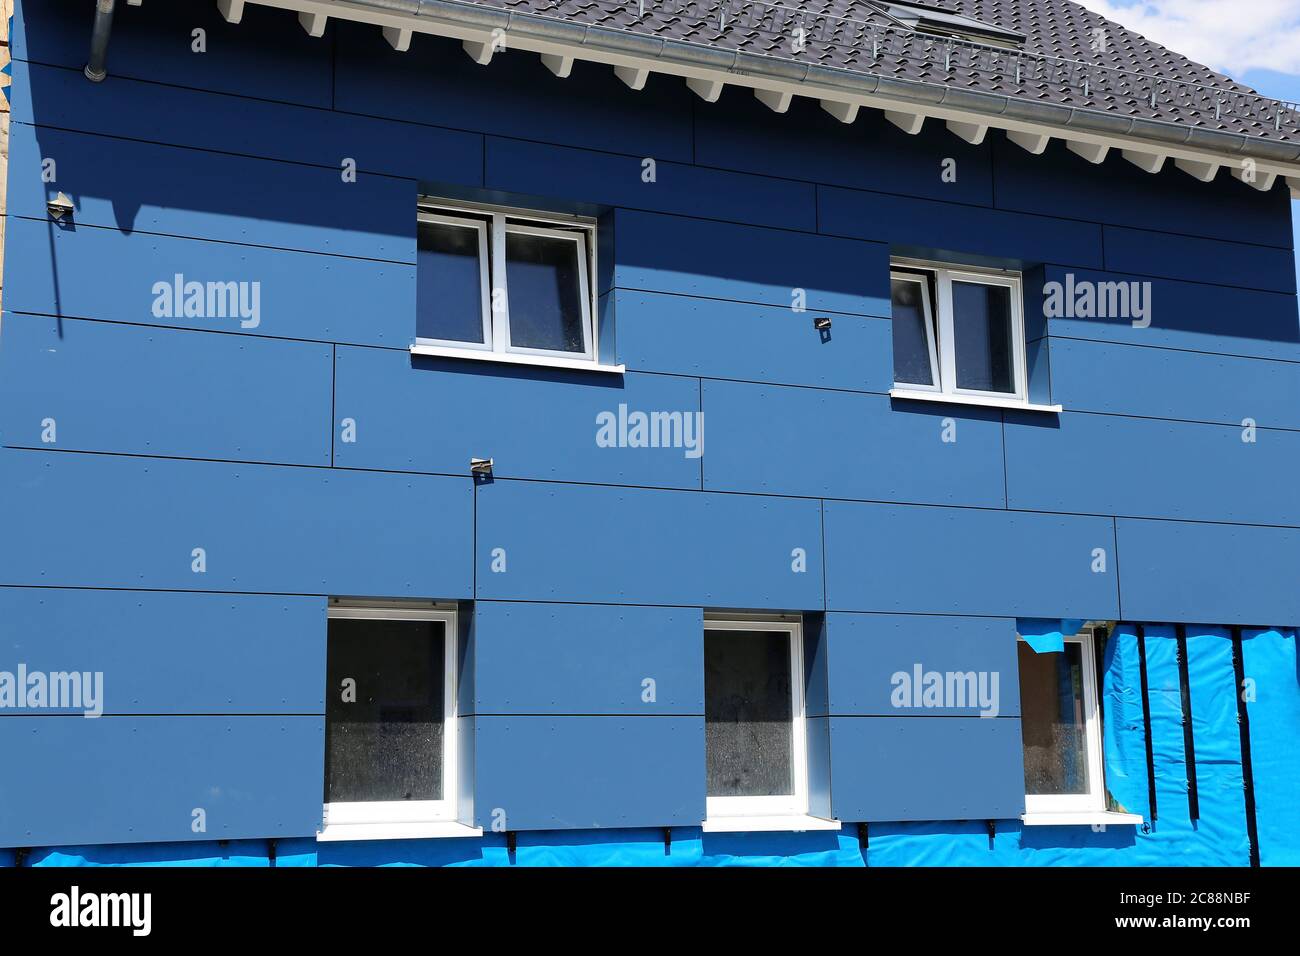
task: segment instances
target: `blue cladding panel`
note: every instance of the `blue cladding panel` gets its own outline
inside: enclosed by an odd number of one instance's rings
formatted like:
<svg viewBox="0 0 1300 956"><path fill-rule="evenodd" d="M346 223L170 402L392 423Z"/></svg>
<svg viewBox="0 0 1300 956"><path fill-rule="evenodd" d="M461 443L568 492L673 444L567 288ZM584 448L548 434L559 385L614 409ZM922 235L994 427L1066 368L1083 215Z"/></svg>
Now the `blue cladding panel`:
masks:
<svg viewBox="0 0 1300 956"><path fill-rule="evenodd" d="M1116 273L1087 271L1048 265L1043 281L1061 284L1063 313L1076 317L1051 318L1048 323L1051 335L1165 348L1173 348L1300 361L1300 320L1297 316L1297 300L1294 295ZM1133 322L1138 316L1103 318L1078 317L1078 290L1084 282L1094 287L1114 282L1139 283L1144 303L1150 302L1149 325L1134 327ZM1075 286L1076 308L1065 309L1064 292L1071 275ZM1026 299L1026 309L1029 316L1046 305L1045 301Z"/></svg>
<svg viewBox="0 0 1300 956"><path fill-rule="evenodd" d="M406 347L415 339L416 273L414 266L140 234L126 235L115 230L95 228L64 229L47 222L9 218L5 268L5 310L269 336ZM158 282L173 290L177 273L187 282L258 282L258 308L256 317L175 317L174 291L162 296L153 290ZM245 286L250 306L253 286Z"/></svg>
<svg viewBox="0 0 1300 956"><path fill-rule="evenodd" d="M832 502L825 503L827 608L838 610L891 611L1030 617L1065 616L1084 619L1110 619L1118 616L1112 519L971 509ZM1093 549L1104 548L1108 556L1106 573L1092 573Z"/></svg>
<svg viewBox="0 0 1300 956"><path fill-rule="evenodd" d="M809 323L818 310L887 317L891 316L887 245L877 243L620 209L614 214L615 249L613 282L616 287L770 305L788 311L795 305L795 290L803 290L808 313L793 315L796 320ZM756 343L770 341L751 330L749 336ZM689 347L687 342L678 342L674 346ZM733 349L745 343L732 342Z"/></svg>
<svg viewBox="0 0 1300 956"><path fill-rule="evenodd" d="M1117 537L1122 566L1123 616L1133 620L1196 620L1259 625L1300 621L1300 589L1296 589L1295 569L1300 566L1300 532L1294 529L1146 520L1119 519Z"/></svg>
<svg viewBox="0 0 1300 956"><path fill-rule="evenodd" d="M938 258L983 256L1002 261L1065 263L1088 267L1102 266L1101 227L1091 224L891 195L833 188L818 189L819 230L826 233L888 242L908 253L923 253Z"/></svg>
<svg viewBox="0 0 1300 956"><path fill-rule="evenodd" d="M312 835L321 825L324 721L320 716L240 717L106 717L90 720L72 716L10 717L0 720L0 752L24 773L0 777L0 843L9 846L56 846L65 844L260 838ZM194 834L194 809L206 811L206 833Z"/></svg>
<svg viewBox="0 0 1300 956"><path fill-rule="evenodd" d="M899 716L980 715L979 684L968 699L971 706L917 707L923 684L914 680L916 667L924 671L969 673L989 675L984 686L992 703L991 716L1019 716L1020 710L1015 620L1011 619L944 616L829 613L827 617L830 663L829 713L838 716ZM895 683L894 674L905 674L908 681ZM896 691L904 703L902 707L895 706Z"/></svg>
<svg viewBox="0 0 1300 956"><path fill-rule="evenodd" d="M1243 673L1254 693L1246 697L1250 729L1250 742L1260 860L1264 866L1300 866L1300 848L1295 837L1300 831L1300 805L1294 797L1300 790L1300 750L1295 745L1295 728L1300 726L1300 668L1297 661L1297 639L1294 629L1281 631L1246 631L1242 636Z"/></svg>
<svg viewBox="0 0 1300 956"><path fill-rule="evenodd" d="M1296 473L1300 466L1300 431L1257 431L1255 442L1244 442L1242 427L1099 415L1064 413L1049 420L1040 414L1007 412L1006 457L1009 504L1014 508L1082 513L1113 513L1127 516L1300 525L1300 494L1278 476ZM1167 469L1177 467L1176 477Z"/></svg>
<svg viewBox="0 0 1300 956"><path fill-rule="evenodd" d="M835 817L840 820L877 821L998 819L1019 817L1024 809L1024 779L1020 722L1017 718L945 717L832 717L831 736L834 756L832 789Z"/></svg>
<svg viewBox="0 0 1300 956"><path fill-rule="evenodd" d="M1287 249L1203 239L1134 229L1106 226L1105 231L1105 268L1109 270L1193 281L1202 281L1237 287L1296 294L1296 274L1293 251Z"/></svg>
<svg viewBox="0 0 1300 956"><path fill-rule="evenodd" d="M972 146L953 137L941 121L930 121L918 135L908 135L884 118L883 111L863 110L852 124L843 124L829 115L814 98L795 97L786 115L777 117L746 88L728 86L717 105L699 105L696 111L696 161L705 165L770 175L812 180L832 185L914 195L960 203L992 205L991 152L985 147ZM957 161L957 181L944 182L942 163L947 159Z"/></svg>
<svg viewBox="0 0 1300 956"><path fill-rule="evenodd" d="M394 52L378 30L368 25L343 24L339 27L335 108L356 113L536 140L684 162L691 161L690 93L680 79L652 76L644 91L633 92L605 65L575 62L569 78L556 78L531 51L497 50L488 69L467 58L460 41L417 33L407 53Z"/></svg>
<svg viewBox="0 0 1300 956"><path fill-rule="evenodd" d="M46 446L59 449L321 465L330 464L330 439L321 412L330 404L333 349L329 345L50 318L41 316L9 315L0 352L0 436L8 446L41 446L47 418L57 423L57 441Z"/></svg>
<svg viewBox="0 0 1300 956"><path fill-rule="evenodd" d="M612 292L618 344L618 359L634 369L669 373L852 390L883 391L892 386L892 350L890 322L856 315L835 315L828 339L814 327L813 318L827 312L793 312L789 308L625 290Z"/></svg>
<svg viewBox="0 0 1300 956"><path fill-rule="evenodd" d="M0 668L12 673L20 662L31 672L101 672L104 697L101 702L104 714L322 713L325 681L325 604L322 598L306 597L0 587Z"/></svg>
<svg viewBox="0 0 1300 956"><path fill-rule="evenodd" d="M93 586L459 598L471 595L472 490L470 478L404 476L305 468L139 459L13 450L0 452L0 470L16 493L0 497L0 523L6 530L7 548L0 552L0 581L16 584ZM206 573L191 571L194 548L206 549Z"/></svg>
<svg viewBox="0 0 1300 956"><path fill-rule="evenodd" d="M1073 411L1088 411L1239 425L1246 417L1265 427L1300 429L1300 363L1111 344L1055 338L1051 347L1052 399Z"/></svg>
<svg viewBox="0 0 1300 956"><path fill-rule="evenodd" d="M482 717L476 718L476 824L490 828L495 810L504 811L506 829L572 829L576 828L699 825L705 814L704 722L702 717Z"/></svg>
<svg viewBox="0 0 1300 956"><path fill-rule="evenodd" d="M706 489L797 495L996 507L1005 506L1001 415L995 411L961 408L956 441L942 440L952 409L911 403L892 404L888 396L705 380L703 388L703 404L708 425L704 475Z"/></svg>
<svg viewBox="0 0 1300 956"><path fill-rule="evenodd" d="M335 441L335 464L348 467L467 474L471 457L493 458L495 476L691 488L700 487L700 459L684 447L603 447L597 443L602 412L617 419L622 404L629 413L677 412L677 435L684 438L688 421L691 441L699 449L696 413L700 405L698 381L683 378L629 373L623 376L490 365L479 362L414 358L407 352L340 347L337 358L335 427L346 417L356 421L356 442Z"/></svg>
<svg viewBox="0 0 1300 956"><path fill-rule="evenodd" d="M820 507L817 502L768 497L499 481L477 489L477 595L480 599L553 600L782 609L814 609L822 606ZM505 571L492 572L495 549L504 549ZM795 548L805 551L806 571L795 571Z"/></svg>
<svg viewBox="0 0 1300 956"><path fill-rule="evenodd" d="M114 71L113 81L88 89L80 69L65 70L14 61L14 84L10 87L15 119L82 131L331 167L341 171L344 158L355 159L360 174L376 173L471 186L481 185L483 153L481 135L325 110L309 110L270 101L218 95L180 87L130 81ZM78 57L85 58L84 41L77 39Z"/></svg>
<svg viewBox="0 0 1300 956"><path fill-rule="evenodd" d="M62 190L75 202L75 224L188 237L415 263L415 182L379 176L358 176L355 182L346 181L336 164L320 168L114 139L14 124L11 162L27 175L14 175L8 209L15 216L47 220L46 201ZM37 172L46 157L57 162L58 181L47 184Z"/></svg>
<svg viewBox="0 0 1300 956"><path fill-rule="evenodd" d="M476 712L480 714L703 715L703 617L699 608L659 608L628 606L478 602L475 611ZM654 680L653 701L644 700L644 679Z"/></svg>
<svg viewBox="0 0 1300 956"><path fill-rule="evenodd" d="M758 225L810 230L817 228L814 186L657 160L655 182L643 182L643 158L639 155L618 155L491 137L487 138L485 186L513 193L623 206L656 212L704 216Z"/></svg>
<svg viewBox="0 0 1300 956"><path fill-rule="evenodd" d="M1113 149L1103 165L1094 165L1070 152L1063 140L1052 140L1045 154L1036 157L1006 139L1004 134L991 131L997 203L999 208L1142 228L1158 223L1161 230L1175 234L1210 237L1289 248L1292 242L1285 209L1289 199L1283 187L1265 194L1233 178L1225 170L1213 184L1202 183L1176 169L1172 160L1156 177L1137 168Z"/></svg>
<svg viewBox="0 0 1300 956"><path fill-rule="evenodd" d="M270 98L329 108L332 90L329 40L309 37L290 13L249 4L239 25L226 23L212 3L159 4L158 10L119 9L112 34L110 75L115 79L131 76L159 82L196 86L248 96ZM89 30L90 16L84 5L73 0L24 0L16 5L13 29L14 57L58 64L79 73L86 59L86 37L76 35ZM197 55L192 48L194 28L206 30L206 51ZM95 92L111 83L88 89L83 96L92 101ZM81 31L69 29L74 22L87 28Z"/></svg>

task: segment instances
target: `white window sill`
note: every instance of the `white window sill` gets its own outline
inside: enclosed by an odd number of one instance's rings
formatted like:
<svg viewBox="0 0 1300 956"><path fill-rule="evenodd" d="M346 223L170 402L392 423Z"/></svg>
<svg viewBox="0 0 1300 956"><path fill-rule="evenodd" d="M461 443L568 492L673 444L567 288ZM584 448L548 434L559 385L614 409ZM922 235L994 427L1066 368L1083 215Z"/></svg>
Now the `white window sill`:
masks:
<svg viewBox="0 0 1300 956"><path fill-rule="evenodd" d="M483 833L482 828L469 826L455 821L422 823L367 823L326 825L316 836L319 842L340 841L481 837Z"/></svg>
<svg viewBox="0 0 1300 956"><path fill-rule="evenodd" d="M625 365L606 365L586 359L567 359L556 356L542 356L492 351L484 349L459 349L446 346L415 343L410 346L410 353L415 355L445 358L465 359L484 362L618 374L623 374L626 370Z"/></svg>
<svg viewBox="0 0 1300 956"><path fill-rule="evenodd" d="M779 831L794 832L817 831L839 831L842 827L842 822L806 815L777 815L759 816L732 816L718 817L703 821L702 828L704 832L768 832Z"/></svg>
<svg viewBox="0 0 1300 956"><path fill-rule="evenodd" d="M1142 825L1144 821L1142 815L1109 811L1068 811L1040 812L1022 814L1021 821L1026 826L1047 826Z"/></svg>
<svg viewBox="0 0 1300 956"><path fill-rule="evenodd" d="M1064 406L1036 404L1014 399L1005 399L993 397L963 395L895 387L890 389L889 394L890 398L896 398L945 404L951 404L1052 413L1061 413Z"/></svg>

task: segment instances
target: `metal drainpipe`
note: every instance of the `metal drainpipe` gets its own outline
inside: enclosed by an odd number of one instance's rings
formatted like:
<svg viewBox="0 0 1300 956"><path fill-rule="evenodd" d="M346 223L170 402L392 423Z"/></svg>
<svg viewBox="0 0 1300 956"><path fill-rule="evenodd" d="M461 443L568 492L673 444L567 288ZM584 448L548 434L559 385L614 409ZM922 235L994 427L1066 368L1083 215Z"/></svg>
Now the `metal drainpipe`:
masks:
<svg viewBox="0 0 1300 956"><path fill-rule="evenodd" d="M106 78L106 59L114 12L115 0L97 0L91 43L90 58L84 69L85 77L94 82L99 82Z"/></svg>

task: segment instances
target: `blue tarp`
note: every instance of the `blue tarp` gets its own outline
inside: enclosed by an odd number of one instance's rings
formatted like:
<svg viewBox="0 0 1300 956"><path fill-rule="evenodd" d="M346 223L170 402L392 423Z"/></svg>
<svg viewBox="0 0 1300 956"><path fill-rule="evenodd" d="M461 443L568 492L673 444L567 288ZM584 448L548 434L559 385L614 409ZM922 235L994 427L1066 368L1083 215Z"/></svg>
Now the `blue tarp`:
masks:
<svg viewBox="0 0 1300 956"><path fill-rule="evenodd" d="M1267 866L1300 866L1300 749L1297 745L1297 731L1300 727L1300 674L1297 657L1297 633L1294 629L1260 631L1244 631L1243 636L1243 664L1251 749L1258 839L1261 864Z"/></svg>
<svg viewBox="0 0 1300 956"><path fill-rule="evenodd" d="M269 865L269 840L246 841L145 844L131 844L33 849L24 862L26 866L56 867L61 866L86 867L137 866L220 867L265 867Z"/></svg>
<svg viewBox="0 0 1300 956"><path fill-rule="evenodd" d="M1085 621L1069 619L1018 619L1017 624L1017 632L1036 653L1060 652L1064 650L1064 637L1079 634Z"/></svg>

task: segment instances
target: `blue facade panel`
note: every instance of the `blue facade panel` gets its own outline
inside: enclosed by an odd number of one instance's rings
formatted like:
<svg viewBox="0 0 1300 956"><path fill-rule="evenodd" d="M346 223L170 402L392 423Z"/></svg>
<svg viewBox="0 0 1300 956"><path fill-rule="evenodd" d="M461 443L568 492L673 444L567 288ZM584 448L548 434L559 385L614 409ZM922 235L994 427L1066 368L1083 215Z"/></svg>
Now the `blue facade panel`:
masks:
<svg viewBox="0 0 1300 956"><path fill-rule="evenodd" d="M1285 293L1296 294L1296 273L1292 249L1230 242L1119 227L1105 226L1105 266L1107 270L1191 281L1209 282L1243 288Z"/></svg>
<svg viewBox="0 0 1300 956"><path fill-rule="evenodd" d="M1001 415L995 410L961 408L953 436L952 407L894 403L889 397L820 389L766 386L731 382L704 381L703 398L708 438L704 467L704 487L710 490L991 507L1006 505Z"/></svg>
<svg viewBox="0 0 1300 956"><path fill-rule="evenodd" d="M319 594L468 598L472 589L472 490L470 479L173 460L128 459L104 456L9 450L0 453L0 470L13 492L0 499L0 521L6 529L7 547L0 552L0 580L13 584ZM196 571L195 549L203 549L204 571Z"/></svg>
<svg viewBox="0 0 1300 956"><path fill-rule="evenodd" d="M479 362L415 357L401 351L342 347L337 352L334 461L337 466L468 475L471 457L492 458L495 476L698 489L700 485L699 382L682 377L631 373L593 377L590 373L494 366ZM636 415L672 415L654 430L657 439L679 437L680 447L633 447ZM354 421L353 441L342 441L343 419ZM619 420L626 421L624 442L619 442ZM684 447L689 437L695 448Z"/></svg>
<svg viewBox="0 0 1300 956"><path fill-rule="evenodd" d="M480 715L620 715L637 717L703 715L703 617L699 608L482 602L475 606L475 712Z"/></svg>
<svg viewBox="0 0 1300 956"><path fill-rule="evenodd" d="M1219 425L1108 415L1063 413L1047 423L1040 413L1006 413L1006 462L1009 506L1022 509L1193 520L1251 522L1259 524L1300 525L1300 497L1292 486L1277 478L1300 470L1300 431L1255 430L1253 436L1239 425ZM1171 471L1177 472L1177 481L1168 478Z"/></svg>
<svg viewBox="0 0 1300 956"><path fill-rule="evenodd" d="M846 821L994 820L1019 817L1024 811L1024 781L1020 720L1014 717L851 717L831 717L831 743L834 752L832 794L835 818Z"/></svg>
<svg viewBox="0 0 1300 956"><path fill-rule="evenodd" d="M327 344L280 341L265 338L158 329L19 314L7 316L0 354L0 437L8 447L46 447L51 449L329 466L330 440L320 413L331 402L333 347Z"/></svg>
<svg viewBox="0 0 1300 956"><path fill-rule="evenodd" d="M323 714L325 679L325 600L319 597L2 587L0 599L0 668L13 674L20 663L30 673L76 672L102 675L102 695L97 703L103 714ZM28 713L83 713L85 707L59 708L45 707Z"/></svg>
<svg viewBox="0 0 1300 956"><path fill-rule="evenodd" d="M222 839L229 840L313 835L321 824L325 720L319 716L175 716L143 717L11 716L0 720L0 751L19 772L0 776L0 844L11 846L56 846L69 844L159 842Z"/></svg>
<svg viewBox="0 0 1300 956"><path fill-rule="evenodd" d="M819 609L822 605L821 520L819 502L762 496L699 493L509 481L498 481L477 490L477 597L482 600L569 601L767 609ZM579 524L591 533L574 534Z"/></svg>
<svg viewBox="0 0 1300 956"><path fill-rule="evenodd" d="M1119 615L1112 520L1108 518L986 510L828 501L825 505L827 608L831 610L912 612L999 616L1110 619ZM1099 561L1098 549L1105 552L1104 572Z"/></svg>
<svg viewBox="0 0 1300 956"><path fill-rule="evenodd" d="M829 691L826 713L837 716L961 716L1018 717L1020 709L1015 619L901 614L828 613ZM965 707L946 694L936 702L926 702L924 691L929 674L937 674L942 687L958 687L966 700ZM972 675L975 684L965 682L966 675ZM948 674L959 675L957 680L949 681Z"/></svg>
<svg viewBox="0 0 1300 956"><path fill-rule="evenodd" d="M415 336L416 269L408 265L160 236L98 228L64 229L51 223L10 217L7 222L4 290L6 311L12 311L255 335L408 348ZM246 283L241 292L246 307L233 316L229 308L208 310L206 291L208 283ZM198 314L184 314L187 282L204 282L204 305ZM176 310L176 275L182 276L181 315Z"/></svg>
<svg viewBox="0 0 1300 956"><path fill-rule="evenodd" d="M1300 529L1151 520L1119 519L1115 530L1122 559L1122 596L1124 617L1140 621L1184 620L1259 625L1289 625L1300 620L1300 591L1296 587L1296 568L1300 568Z"/></svg>
<svg viewBox="0 0 1300 956"><path fill-rule="evenodd" d="M699 825L705 814L704 717L534 716L491 716L475 718L476 773L475 823L487 829L498 819L509 830Z"/></svg>

